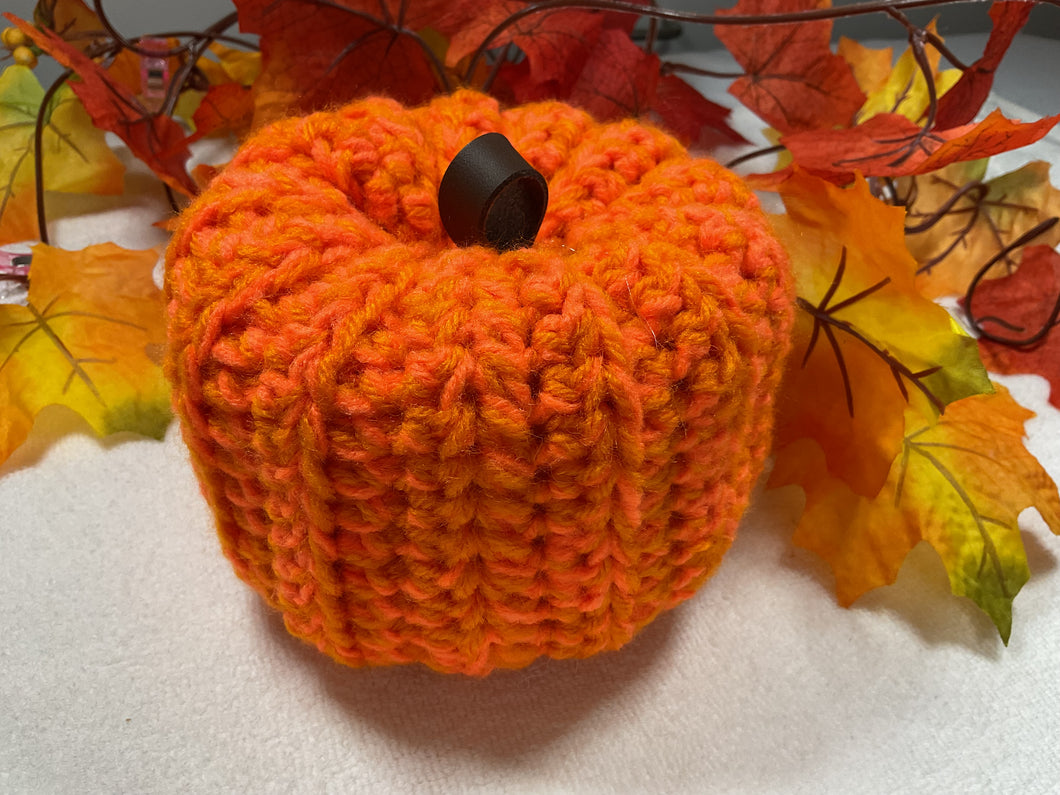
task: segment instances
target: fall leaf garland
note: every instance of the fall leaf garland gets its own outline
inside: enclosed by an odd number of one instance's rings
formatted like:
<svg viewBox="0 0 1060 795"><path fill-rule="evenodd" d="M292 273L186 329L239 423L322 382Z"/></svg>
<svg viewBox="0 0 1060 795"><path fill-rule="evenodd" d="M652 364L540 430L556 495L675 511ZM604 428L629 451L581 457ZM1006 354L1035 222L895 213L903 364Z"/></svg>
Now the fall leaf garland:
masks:
<svg viewBox="0 0 1060 795"><path fill-rule="evenodd" d="M833 8L827 0L743 0L716 15L676 12L626 0L456 2L452 0L235 0L235 10L199 33L127 39L110 23L101 0L39 0L32 22L12 17L3 40L13 62L0 75L0 245L37 240L28 265L0 263L0 279L28 284L24 301L0 305L0 462L26 438L36 413L51 402L72 406L102 435L124 429L159 437L169 421L166 392L156 361L162 337L161 297L150 278L156 252L129 252L107 243L75 253L47 246L46 191L114 193L122 190L122 169L103 136L114 132L176 194L194 195L214 167L186 168L193 143L207 136L242 135L273 119L380 92L412 105L463 84L489 91L510 104L554 97L583 107L599 118L647 117L703 151L745 142L728 123L728 111L680 77L690 72L725 81L731 94L762 120L776 146L737 158L753 164L781 151L782 166L749 177L755 185L778 191L786 209L774 222L797 271L799 319L778 421L770 486L798 485L807 495L794 540L829 561L842 604L894 579L907 552L921 540L934 546L947 570L953 592L974 599L1008 641L1013 600L1029 575L1018 528L1019 511L1031 506L1060 534L1060 500L1053 482L1022 444L1028 414L986 372L1038 372L1050 380L1052 403L1060 407L1056 324L1060 313L1060 193L1043 161L988 179L986 158L1038 141L1060 122L1060 114L1026 122L983 111L996 71L1036 5L1058 5L1051 0L999 0L990 6L992 30L981 57L964 64L946 46L934 25L911 23L905 9L949 0L880 1ZM660 19L713 25L739 71L715 75L667 61L655 48ZM883 13L908 36L908 48L897 57L844 38L833 45L832 21L841 15ZM964 302L977 343L933 300L956 293ZM66 69L51 87L40 86L30 67L45 53ZM630 37L638 14L649 21L642 43ZM228 32L236 22L256 45Z"/></svg>

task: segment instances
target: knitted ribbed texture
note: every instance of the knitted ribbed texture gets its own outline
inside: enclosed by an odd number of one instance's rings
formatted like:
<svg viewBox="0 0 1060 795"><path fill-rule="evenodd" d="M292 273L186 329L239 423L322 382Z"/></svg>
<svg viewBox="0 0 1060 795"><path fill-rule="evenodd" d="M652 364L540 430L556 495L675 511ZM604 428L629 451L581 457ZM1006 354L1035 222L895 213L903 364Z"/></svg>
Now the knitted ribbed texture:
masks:
<svg viewBox="0 0 1060 795"><path fill-rule="evenodd" d="M789 342L793 300L787 261L751 191L710 160L693 159L674 139L641 123L596 124L587 114L557 102L500 110L491 98L465 90L413 110L376 97L337 110L280 122L256 134L185 213L167 254L168 376L194 466L217 521L221 543L238 574L284 615L289 631L351 666L422 662L438 670L475 674L525 665L538 656L580 657L621 646L659 613L690 596L716 567L730 543L770 444L774 395ZM440 225L436 188L450 160L467 142L488 131L500 131L549 182L549 209L534 247L504 253L452 245Z"/></svg>

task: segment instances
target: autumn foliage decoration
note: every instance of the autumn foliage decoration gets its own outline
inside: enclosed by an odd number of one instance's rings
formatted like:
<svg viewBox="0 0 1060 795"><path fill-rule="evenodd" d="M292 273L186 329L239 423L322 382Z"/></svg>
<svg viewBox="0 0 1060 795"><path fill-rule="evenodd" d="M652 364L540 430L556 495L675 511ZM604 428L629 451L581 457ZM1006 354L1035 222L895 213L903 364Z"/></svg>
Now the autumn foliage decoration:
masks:
<svg viewBox="0 0 1060 795"><path fill-rule="evenodd" d="M157 356L163 340L161 298L150 277L158 252L131 252L107 243L76 252L49 247L46 208L48 192L112 194L123 191L123 168L104 136L111 132L164 183L177 210L221 165L187 168L194 144L205 136L243 136L271 120L381 93L413 105L465 85L492 93L507 104L559 98L605 120L634 116L660 124L699 152L731 154L757 188L777 192L786 210L773 219L795 267L799 309L794 348L781 398L770 487L798 485L807 495L794 542L821 555L834 571L842 604L894 579L907 552L922 540L938 550L956 594L969 596L988 614L1007 643L1014 597L1029 576L1017 518L1034 507L1054 533L1060 533L1060 497L1052 480L1024 446L1024 422L1030 417L986 371L1039 373L1050 381L1052 405L1060 407L1060 253L1060 195L1043 161L987 178L987 158L1037 142L1057 125L1060 114L1022 122L985 107L996 71L1036 5L1057 6L1054 0L998 0L989 8L993 29L980 57L966 64L949 51L934 25L913 24L904 11L911 6L947 6L952 0L865 3L832 8L827 0L743 0L716 15L671 12L646 2L542 0L235 0L235 10L202 31L125 36L111 23L100 0L40 0L31 21L9 15L1 53L11 58L0 76L0 247L0 353L0 462L24 441L40 408L58 402L79 411L101 435L123 429L160 437L170 418ZM737 64L731 73L705 72L659 55L662 23L710 24ZM909 46L899 54L832 37L835 17L874 13L904 35ZM729 111L685 81L711 77L760 118L773 147L754 151L729 123ZM45 89L32 67L46 54L64 71ZM962 323L934 301L947 296L963 297ZM40 241L21 255L11 244Z"/></svg>

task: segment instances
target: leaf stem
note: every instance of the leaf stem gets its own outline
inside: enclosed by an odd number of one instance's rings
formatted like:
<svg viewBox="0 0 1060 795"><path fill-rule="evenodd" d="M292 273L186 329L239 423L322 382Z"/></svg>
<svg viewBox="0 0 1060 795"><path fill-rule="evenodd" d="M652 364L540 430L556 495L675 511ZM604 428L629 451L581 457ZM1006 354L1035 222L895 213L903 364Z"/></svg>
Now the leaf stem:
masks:
<svg viewBox="0 0 1060 795"><path fill-rule="evenodd" d="M43 149L43 135L47 122L47 117L50 113L50 104L55 95L69 77L73 75L73 70L67 69L51 84L45 93L37 113L36 122L34 130L34 173L37 222L40 241L45 244L49 244L44 194Z"/></svg>
<svg viewBox="0 0 1060 795"><path fill-rule="evenodd" d="M927 231L944 218L962 198L973 192L978 194L973 200L977 206L989 192L989 187L983 182L976 180L971 180L953 192L950 197L924 220L914 226L906 226L903 231L907 234L919 234Z"/></svg>
<svg viewBox="0 0 1060 795"><path fill-rule="evenodd" d="M782 145L775 145L768 147L760 148L739 156L728 161L724 164L726 168L733 168L744 163L757 158L774 154L784 151L786 147Z"/></svg>
<svg viewBox="0 0 1060 795"><path fill-rule="evenodd" d="M1036 332L1024 338L1004 337L985 330L981 325L986 322L992 322L1014 331L1023 331L1024 329L992 316L975 317L972 306L979 285L989 270L1012 252L1026 245L1055 226L1060 221L1060 217L1053 217L1038 224L1007 245L978 270L969 285L964 298L964 311L970 326L979 336L993 342L1012 347L1029 347L1044 339L1060 321L1060 294L1058 294L1048 318Z"/></svg>

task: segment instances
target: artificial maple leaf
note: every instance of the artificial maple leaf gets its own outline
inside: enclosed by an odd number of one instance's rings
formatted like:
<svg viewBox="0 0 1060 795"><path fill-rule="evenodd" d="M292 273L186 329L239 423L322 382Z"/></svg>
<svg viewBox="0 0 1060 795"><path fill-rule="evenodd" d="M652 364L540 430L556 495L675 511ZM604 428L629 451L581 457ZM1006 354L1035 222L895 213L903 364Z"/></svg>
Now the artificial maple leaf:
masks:
<svg viewBox="0 0 1060 795"><path fill-rule="evenodd" d="M982 56L962 72L960 79L939 101L936 124L943 129L959 126L971 122L982 106L992 88L994 75L1013 39L1026 23L1035 3L1024 0L1000 0L991 5L990 11L993 27Z"/></svg>
<svg viewBox="0 0 1060 795"><path fill-rule="evenodd" d="M177 191L190 195L194 194L196 187L184 166L190 155L183 130L176 122L166 116L149 114L128 89L111 79L101 66L48 30L41 30L6 12L6 18L21 29L34 43L64 66L74 71L80 79L69 81L70 87L80 99L96 127L116 133L137 157L150 167L155 174Z"/></svg>
<svg viewBox="0 0 1060 795"><path fill-rule="evenodd" d="M698 91L676 75L667 74L660 77L655 88L655 97L650 109L658 116L661 123L687 145L709 151L719 146L746 143L745 139L728 125L727 120L730 113L728 109L707 99Z"/></svg>
<svg viewBox="0 0 1060 795"><path fill-rule="evenodd" d="M866 100L857 113L857 120L862 121L881 113L893 113L902 115L915 123L923 118L930 105L930 99L928 79L918 63L913 48L909 47L903 53L891 69L885 81L871 92L867 92ZM961 72L955 69L940 72L938 68L941 56L938 49L925 42L923 51L930 74L930 79L937 96L941 96L959 80ZM930 34L937 35L934 20L924 28Z"/></svg>
<svg viewBox="0 0 1060 795"><path fill-rule="evenodd" d="M899 180L897 184L898 195L906 198L907 226L913 230L907 236L907 245L918 263L917 288L928 297L963 294L977 271L1003 249L1043 221L1060 215L1060 191L1050 183L1050 165L1042 161L1031 162L1019 169L988 181L983 181L986 161L973 161L958 163L928 174ZM1016 262L1007 256L986 274L986 278L996 278L1012 271ZM1036 238L1036 243L1051 246L1060 245L1060 228L1055 227Z"/></svg>
<svg viewBox="0 0 1060 795"><path fill-rule="evenodd" d="M922 539L931 544L940 555L955 594L971 598L990 616L1006 644L1011 632L1011 603L1029 575L1018 523L1020 511L1034 506L1054 533L1060 534L1060 497L1049 475L1023 445L1024 422L1034 414L1019 406L1000 385L994 394L972 396L951 404L937 421L926 421L918 411L909 410L900 455L895 459L883 488L873 498L857 494L827 470L820 449L810 440L800 440L789 455L779 456L770 477L770 486L799 485L806 493L806 503L793 542L824 557L835 572L837 599L847 606L869 589L893 582L908 551Z"/></svg>
<svg viewBox="0 0 1060 795"><path fill-rule="evenodd" d="M70 252L40 244L33 248L27 305L0 305L0 463L25 439L38 412L47 405L62 404L80 413L100 436L127 430L161 439L170 419L168 389L157 360L165 341L163 296L151 277L158 258L157 251L129 251L109 243Z"/></svg>
<svg viewBox="0 0 1060 795"><path fill-rule="evenodd" d="M378 22L393 29L415 31L434 24L457 8L468 5L472 9L479 7L479 3L469 3L458 0L382 0L337 0L337 2L317 3L313 0L301 0L300 6L329 5ZM273 21L270 17L273 7L280 4L272 0L264 2L237 3L240 29L245 32L261 34L272 27Z"/></svg>
<svg viewBox="0 0 1060 795"><path fill-rule="evenodd" d="M262 57L260 51L241 50L214 42L208 49L208 55L204 54L195 64L211 86L233 83L248 87L252 85L261 73L262 65Z"/></svg>
<svg viewBox="0 0 1060 795"><path fill-rule="evenodd" d="M203 190L222 170L224 166L213 165L205 163L200 163L192 169L192 176ZM169 232L175 232L179 223L179 216L174 216L155 223L155 225Z"/></svg>
<svg viewBox="0 0 1060 795"><path fill-rule="evenodd" d="M106 70L108 78L111 82L121 86L134 96L141 92L141 71L142 67L141 56L132 50L122 49L107 63Z"/></svg>
<svg viewBox="0 0 1060 795"><path fill-rule="evenodd" d="M48 29L84 53L97 42L106 41L109 37L98 16L81 0L38 0L33 15L35 24L42 28Z"/></svg>
<svg viewBox="0 0 1060 795"><path fill-rule="evenodd" d="M890 113L878 114L867 121L850 129L818 130L785 135L780 139L797 164L808 170L842 184L850 181L855 173L876 177L895 177L929 173L954 163L979 159L1032 144L1046 135L1060 120L1060 114L1025 123L1006 118L998 109L981 121L947 130L925 131L904 116Z"/></svg>
<svg viewBox="0 0 1060 795"><path fill-rule="evenodd" d="M853 39L843 36L839 40L837 52L850 66L854 77L859 87L867 97L882 88L887 82L893 71L893 47L878 49L870 48Z"/></svg>
<svg viewBox="0 0 1060 795"><path fill-rule="evenodd" d="M195 127L195 133L187 139L192 142L209 135L229 133L241 136L250 130L253 120L255 107L252 89L233 82L218 85L211 86L201 99L192 117Z"/></svg>
<svg viewBox="0 0 1060 795"><path fill-rule="evenodd" d="M236 0L241 30L259 34L262 57L262 72L254 85L256 111L254 122L255 127L293 112L308 112L330 105L341 104L368 93L383 93L408 104L420 104L439 88L429 52L421 40L382 13L378 17L351 6L328 3L276 3L271 0ZM391 7L384 4L381 10L385 11Z"/></svg>
<svg viewBox="0 0 1060 795"><path fill-rule="evenodd" d="M261 72L262 60L260 52L236 49L214 42L196 62L196 73L201 78L195 83L203 89L186 88L181 92L173 109L173 115L183 119L194 131L188 140L189 144L207 135L230 133L240 136L251 129L255 108L254 94L251 89Z"/></svg>
<svg viewBox="0 0 1060 795"><path fill-rule="evenodd" d="M617 30L604 30L599 35L585 66L571 90L569 100L572 104L580 106L602 121L616 120L641 116L654 104L659 76L659 58L653 54L648 54L634 43L625 32Z"/></svg>
<svg viewBox="0 0 1060 795"><path fill-rule="evenodd" d="M624 13L562 9L546 9L524 16L493 35L496 30L512 16L534 5L524 0L487 0L483 2L465 2L446 3L445 10L428 24L451 39L446 55L446 64L454 68L485 45L490 51L515 45L528 60L527 80L538 85L553 83L566 86L580 72L601 30L620 30L629 33L635 21L635 15ZM648 0L635 0L645 5Z"/></svg>
<svg viewBox="0 0 1060 795"><path fill-rule="evenodd" d="M567 99L584 69L592 67L597 74L608 75L607 62L592 64L598 38L606 26L606 14L559 9L529 15L508 27L490 42L490 48L516 46L526 58L506 70L505 81L513 98L519 102L548 98ZM474 53L499 24L528 5L518 0L497 0L481 7L464 4L462 13L450 12L439 21L440 30L451 32L451 40L446 55L446 64L454 68ZM609 74L612 83L620 78ZM604 44L605 52L612 45Z"/></svg>
<svg viewBox="0 0 1060 795"><path fill-rule="evenodd" d="M784 133L849 126L865 99L846 60L831 51L830 42L832 23L829 19L809 22L760 25L715 25L714 32L747 73L730 86L729 91L770 125ZM740 0L734 8L718 12L719 15L759 15L830 7L830 0Z"/></svg>
<svg viewBox="0 0 1060 795"><path fill-rule="evenodd" d="M1051 329L1031 345L1009 345L983 338L979 338L979 348L984 363L990 370L1001 373L1033 373L1044 377L1050 384L1050 402L1060 409L1060 332L1056 328L1056 314L1060 299L1060 253L1048 246L1031 246L1024 249L1018 270L1008 276L979 284L975 290L970 311L984 331L1012 341L1029 339L1041 329Z"/></svg>
<svg viewBox="0 0 1060 795"><path fill-rule="evenodd" d="M915 263L905 249L903 209L885 205L872 195L864 179L845 190L798 170L780 187L787 213L773 218L774 227L792 260L799 306L792 352L778 408L776 447L780 456L794 441L810 436L825 453L828 470L858 494L870 498L879 491L901 446L906 405L912 403L929 417L957 399L990 390L989 380L977 354L975 341L959 330L945 310L916 293L914 278Z"/></svg>
<svg viewBox="0 0 1060 795"><path fill-rule="evenodd" d="M22 66L14 65L6 68L0 76L0 244L35 239L38 235L35 210L34 166L35 133L38 116L45 92L32 71ZM45 189L63 192L113 194L122 193L124 168L106 142L103 132L94 127L83 107L67 86L63 86L52 96L43 116L42 160Z"/></svg>

